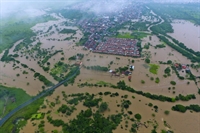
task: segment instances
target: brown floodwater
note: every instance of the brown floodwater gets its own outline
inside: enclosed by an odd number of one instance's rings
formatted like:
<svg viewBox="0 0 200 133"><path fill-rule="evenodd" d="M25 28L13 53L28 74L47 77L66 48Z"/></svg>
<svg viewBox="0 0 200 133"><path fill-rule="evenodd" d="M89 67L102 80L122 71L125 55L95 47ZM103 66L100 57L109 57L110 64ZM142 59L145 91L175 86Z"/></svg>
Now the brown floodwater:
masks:
<svg viewBox="0 0 200 133"><path fill-rule="evenodd" d="M169 116L164 115L164 110L170 110L172 106L179 103L184 105L195 104L199 104L199 95L197 95L197 88L194 82L190 81L190 85L187 85L187 80L180 81L173 72L170 77L164 78L164 70L169 66L161 64L157 75L150 73L148 66L141 57L137 59L129 57L94 53L83 50L83 46L76 47L75 43L79 41L83 34L77 27L69 27L62 25L62 22L67 21L63 17L52 14L54 16L59 20L38 24L32 28L35 32L41 30L45 33L51 25L57 24L60 30L67 28L78 30L74 36L78 39L63 41L63 39L72 35L70 34L59 34L54 26L50 32L54 31L53 34L46 33L37 36L42 43L41 48L48 49L55 45L54 50L58 50L63 49L65 55L58 54L49 59L50 64L51 62L50 68L54 67L53 65L59 61L61 57L65 58L64 62L71 65L77 61L68 61L68 58L77 54L77 53L81 53L85 54L84 58L82 61L84 66L93 66L97 65L104 66L108 66L112 60L114 63L110 65L110 69L114 70L120 67L134 65L135 69L132 73L132 81L129 83L127 76L123 76L117 77L113 76L108 72L100 72L86 69L82 66L81 70L81 74L77 77L73 86L66 87L62 86L56 89L52 96L46 97L50 102L55 102L55 98L59 95L62 100L62 91L66 91L66 94L79 93L83 93L87 92L96 94L101 91L104 92L106 91L117 92L121 95L127 94L129 100L131 100L132 104L129 109L134 113L132 114L140 113L142 116L142 122L155 119L159 123L158 131L167 128L162 124L165 119L171 126L172 130L178 133L187 132L200 133L199 125L200 121L198 113L191 113L188 111L184 114L172 111L171 111ZM0 62L0 83L24 89L29 95L36 95L42 88L43 83L38 80L33 78L34 73L27 69L21 67L13 71L12 63L6 63ZM87 82L92 83L96 83L100 81L103 81L114 84L123 79L127 84L137 90L141 90L145 92L149 92L155 94L160 94L172 97L174 97L179 94L196 94L196 99L186 102L180 102L172 103L156 101L125 91L120 90L116 90L109 88L90 87L78 88L76 84ZM152 44L149 50L144 50L144 54L146 52L150 54L151 63L155 64L159 64L158 61L164 61L171 60L174 62L185 64L191 64L190 60L171 48L167 46L165 48L155 49L153 46L163 43L155 36L154 35L150 41L148 37L142 39L142 46L149 42ZM55 119L61 119L67 122L71 119L75 118L79 111L87 109L81 103L76 107L77 109L71 116L67 117L57 114L56 110L60 107L61 104L65 104L65 101L61 100L61 103L53 108L41 109L38 111L43 112L47 112L48 110L52 110L51 116ZM37 64L37 60L30 58L28 60L24 57L19 57L16 59L39 72L53 82L57 82ZM106 111L104 115L107 116L121 110L117 105L121 101L120 97L111 98L108 96L103 96L103 101L109 102L109 111ZM125 130L125 120L123 120L114 132L117 133L127 132L128 133L130 128L133 123L129 121L127 130ZM28 120L28 124L20 132L29 133L37 130L37 126L32 126L32 122ZM62 127L55 127L48 123L45 117L45 131L49 133L56 128L60 132ZM158 113L156 113L147 105L150 102L159 107ZM149 132L152 128L145 128L143 127L139 129L139 133ZM155 81L151 81L149 77L159 77L160 83L156 85ZM173 79L177 84L174 89L168 90L169 87L173 87L170 83ZM11 48L10 53L14 55L13 50L18 43L17 41L13 48ZM192 69L193 74L198 74L200 73ZM27 70L28 74L22 74L23 70ZM59 39L62 41L54 40L56 41L46 39ZM135 63L131 63L131 59L135 59ZM145 84L141 84L141 80L145 80ZM156 114L155 118L152 117L152 113ZM132 95L136 97L135 99L131 99ZM19 78L15 75L20 73ZM39 121L33 121L38 124L39 124ZM30 85L26 85L29 81ZM172 94L174 90L176 94ZM43 35L48 34L48 37ZM120 125L124 128L122 130ZM183 76L185 73L181 73ZM44 104L48 104L45 101ZM94 108L92 109L96 110L98 109ZM121 59L116 59L117 57Z"/></svg>
<svg viewBox="0 0 200 133"><path fill-rule="evenodd" d="M172 26L174 30L174 33L170 33L169 35L183 43L189 48L193 49L195 51L200 51L200 26L198 26L191 22L183 20L175 20L172 22Z"/></svg>
<svg viewBox="0 0 200 133"><path fill-rule="evenodd" d="M52 47L53 46L54 46L54 50L59 50L63 49L66 58L65 62L68 63L67 59L75 54L78 54L76 53L82 49L78 48L72 48L72 45L79 41L82 36L82 32L76 27L68 27L63 25L62 23L68 21L61 16L58 16L54 14L51 15L58 19L57 20L49 21L45 23L40 23L35 25L32 29L35 32L41 30L44 32L46 32L50 26L54 25L58 26L60 30L64 29L64 28L77 30L77 33L72 37L76 37L75 41L70 40L64 41L57 41L59 40L51 41L47 40L47 39L52 38L63 39L72 35L72 34L66 35L68 34L59 34L54 27L48 32L50 32L54 31L55 33L51 35L47 36L39 35L37 37L42 43L41 48L47 49ZM13 62L8 63L0 62L0 83L8 86L21 88L25 90L28 94L33 95L39 94L37 93L42 90L43 83L33 77L34 73L32 72L28 69L23 68L20 64L15 65L21 67L14 70L13 71L14 66L12 68ZM29 54L23 54L19 53L22 51L17 52L13 52L14 49L16 45L17 45L24 40L18 40L9 51L9 54L13 54L18 53L19 57L15 59L21 62L21 63L26 64L31 68L45 76L46 78L54 83L57 83L49 73L45 72L44 71L37 63L38 59L34 60L33 58L29 56ZM51 63L51 68L53 68L53 64L54 64L59 61L61 57L63 57L59 52L57 55L49 59ZM28 74L21 74L24 70L28 72ZM36 41L31 44L35 45L38 41L37 39ZM0 56L0 58L2 57L4 52L2 52ZM26 59L25 55L28 55L29 59ZM19 78L15 75L20 74ZM26 84L28 83L29 85Z"/></svg>
<svg viewBox="0 0 200 133"><path fill-rule="evenodd" d="M200 131L198 123L200 122L199 115L198 113L191 113L188 111L185 113L180 113L172 111L171 112L171 107L178 103L172 103L155 101L144 97L139 95L133 94L126 91L119 90L108 88L100 87L102 88L96 87L88 87L78 88L76 85L79 81L76 80L76 83L72 86L64 87L62 86L55 90L54 94L51 96L46 98L50 102L55 102L55 98L59 95L61 100L62 99L62 92L63 90L67 94L83 93L88 92L91 94L97 94L98 92L102 92L109 91L112 93L118 92L121 95L117 97L103 96L103 101L108 103L109 107L109 110L104 112L104 116L107 117L108 115L115 114L121 110L121 107L117 107L117 104L120 104L122 99L121 96L126 95L128 95L128 99L130 100L132 104L130 106L128 110L132 111L133 115L130 115L130 118L134 118L134 114L139 113L143 116L141 122L156 120L159 124L158 129L157 131L161 131L162 129L166 129L166 128L163 123L164 119L170 125L172 130L176 132L186 132L184 131L197 133ZM40 109L39 112L47 112L48 110L52 110L51 116L55 119L61 119L66 122L67 122L71 119L76 118L76 116L80 111L81 110L86 110L86 107L84 107L81 102L76 106L77 110L70 116L65 117L65 116L56 113L56 111L61 105L67 103L63 100L60 101L62 102L53 108L46 107L48 108L44 109ZM125 118L123 118L123 120L115 131L112 132L117 133L126 132L128 133L130 128L133 123ZM58 129L56 130L61 131L61 129L48 124L47 125L47 121L45 117L45 131L49 133L53 130ZM30 131L33 127L30 121L28 121L28 123L23 129L20 133L25 133ZM139 128L139 133L149 132L152 128L153 127L149 125L147 129L143 127ZM158 106L159 108L157 113L154 112L153 108L145 105L149 103L153 103L153 104ZM165 110L170 110L170 113L167 117L164 113ZM128 127L126 131L125 129L125 123L126 119L128 122ZM91 109L94 110L98 110L95 107ZM37 119L36 121L35 119L34 123L38 123ZM132 96L135 96L135 99L132 99ZM152 114L155 114L155 117L152 117ZM121 129L121 125L123 126L123 130ZM33 128L36 130L37 126ZM185 103L181 102L179 103L183 104ZM80 76L83 75L82 73Z"/></svg>

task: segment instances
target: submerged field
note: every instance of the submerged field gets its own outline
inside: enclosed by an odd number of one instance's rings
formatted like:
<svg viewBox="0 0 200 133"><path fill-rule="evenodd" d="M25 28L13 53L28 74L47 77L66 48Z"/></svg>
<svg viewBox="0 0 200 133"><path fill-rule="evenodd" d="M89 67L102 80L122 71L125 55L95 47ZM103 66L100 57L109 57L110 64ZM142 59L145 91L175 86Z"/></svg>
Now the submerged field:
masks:
<svg viewBox="0 0 200 133"><path fill-rule="evenodd" d="M37 35L28 40L19 40L9 49L0 54L0 58L4 59L0 63L0 84L0 118L16 107L54 85L73 74L75 68L80 68L80 73L59 87L53 92L48 93L47 96L40 99L21 110L11 117L3 126L0 131L10 131L14 130L21 133L31 132L54 133L65 133L94 131L121 133L144 133L148 132L157 133L171 131L175 133L188 132L199 133L199 106L193 108L189 105L199 105L199 90L200 80L194 76L199 76L200 67L185 56L171 47L157 36L149 32L132 31L127 29L122 28L116 36L118 38L137 39L141 41L141 57L137 58L113 55L94 53L83 46L76 46L84 35L83 31L77 26L65 24L74 22L57 14L50 14L57 20L53 20L43 23L38 23L30 29ZM189 67L191 74L187 72L183 66ZM129 67L134 65L134 70ZM7 88L3 86L8 86L13 88ZM113 74L109 70L115 71ZM152 23L148 22L149 26ZM135 26L139 25L136 22ZM145 30L149 29L146 26Z"/></svg>

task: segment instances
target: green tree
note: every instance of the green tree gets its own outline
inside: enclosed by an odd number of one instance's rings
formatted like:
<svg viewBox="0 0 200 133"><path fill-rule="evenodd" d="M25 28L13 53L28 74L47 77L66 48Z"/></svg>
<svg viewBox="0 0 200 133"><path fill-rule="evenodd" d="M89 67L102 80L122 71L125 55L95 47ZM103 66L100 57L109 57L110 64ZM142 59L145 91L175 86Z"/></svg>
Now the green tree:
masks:
<svg viewBox="0 0 200 133"><path fill-rule="evenodd" d="M166 110L164 112L165 115L169 115L170 111Z"/></svg>
<svg viewBox="0 0 200 133"><path fill-rule="evenodd" d="M140 114L139 115L138 113L133 116L138 120L140 120L142 118Z"/></svg>
<svg viewBox="0 0 200 133"><path fill-rule="evenodd" d="M150 63L150 59L146 58L145 61L146 63Z"/></svg>
<svg viewBox="0 0 200 133"><path fill-rule="evenodd" d="M108 108L108 104L106 102L102 102L100 105L99 110L101 112L103 112L107 110Z"/></svg>

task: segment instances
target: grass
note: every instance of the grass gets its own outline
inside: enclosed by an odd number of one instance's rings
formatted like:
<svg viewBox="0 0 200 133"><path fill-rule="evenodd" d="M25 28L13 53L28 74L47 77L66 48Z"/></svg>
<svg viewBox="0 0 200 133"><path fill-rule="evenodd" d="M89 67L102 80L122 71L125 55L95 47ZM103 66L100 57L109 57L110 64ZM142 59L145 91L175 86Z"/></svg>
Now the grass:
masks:
<svg viewBox="0 0 200 133"><path fill-rule="evenodd" d="M27 121L25 120L20 120L17 124L18 129L21 130L23 126L24 127L27 123Z"/></svg>
<svg viewBox="0 0 200 133"><path fill-rule="evenodd" d="M149 71L154 74L157 74L158 68L159 70L159 65L155 64L150 64L150 67Z"/></svg>
<svg viewBox="0 0 200 133"><path fill-rule="evenodd" d="M123 33L122 35L122 33L115 36L116 38L120 38L133 39L139 39L149 36L147 35L151 35L150 34L142 32L133 32L132 34L128 33Z"/></svg>
<svg viewBox="0 0 200 133"><path fill-rule="evenodd" d="M33 114L31 118L32 119L40 119L42 117L42 113L37 113L39 114Z"/></svg>
<svg viewBox="0 0 200 133"><path fill-rule="evenodd" d="M0 115L1 117L4 107L4 101L2 100L0 100Z"/></svg>
<svg viewBox="0 0 200 133"><path fill-rule="evenodd" d="M62 65L58 65L58 63L57 63L53 66L55 67L51 69L51 73L54 75L63 74L61 73L66 73L68 69L68 65L63 63Z"/></svg>
<svg viewBox="0 0 200 133"><path fill-rule="evenodd" d="M113 84L102 81L100 81L95 84L102 85L111 85Z"/></svg>
<svg viewBox="0 0 200 133"><path fill-rule="evenodd" d="M29 105L25 107L19 111L17 112L12 116L8 119L9 120L5 122L0 129L0 133L4 133L5 131L8 132L12 132L13 128L15 125L14 126L13 121L17 119L18 118L22 117L26 120L30 119L33 114L37 112L37 111L43 103L44 102L44 98L40 98Z"/></svg>
<svg viewBox="0 0 200 133"><path fill-rule="evenodd" d="M4 116L12 110L17 107L21 104L29 100L30 98L31 100L31 96L27 94L24 90L17 88L6 87L1 85L0 86L0 94L4 94L3 96L9 97L6 108L4 115ZM16 99L15 102L12 102L11 97L14 97ZM4 100L1 97L0 101L1 101L0 103L0 107L1 107L2 102L5 102L1 100ZM0 108L0 109L1 112L0 113L2 113L3 108Z"/></svg>

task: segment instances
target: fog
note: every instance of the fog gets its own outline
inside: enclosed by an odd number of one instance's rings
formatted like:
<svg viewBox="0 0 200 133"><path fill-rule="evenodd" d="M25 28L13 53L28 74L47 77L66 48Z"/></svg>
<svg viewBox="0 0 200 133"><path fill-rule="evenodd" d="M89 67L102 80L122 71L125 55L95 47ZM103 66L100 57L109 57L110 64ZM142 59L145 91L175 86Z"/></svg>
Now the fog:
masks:
<svg viewBox="0 0 200 133"><path fill-rule="evenodd" d="M200 0L57 0L59 1L51 0L1 0L0 2L0 6L1 12L0 14L1 18L8 16L12 16L14 12L16 16L24 15L28 16L33 17L45 14L45 9L60 9L69 6L69 7L73 5L74 8L80 9L96 13L109 13L118 11L127 6L131 4L130 3L135 1L136 2L162 2L160 3L167 2L169 3L176 2L186 3L191 2L199 2Z"/></svg>
<svg viewBox="0 0 200 133"><path fill-rule="evenodd" d="M130 5L130 3L134 0L122 0L118 1L114 0L90 0L88 1L87 1L80 3L75 6L75 8L83 10L85 10L99 14L100 13L109 13L118 11L124 8L129 5Z"/></svg>
<svg viewBox="0 0 200 133"><path fill-rule="evenodd" d="M17 16L22 15L29 15L31 17L38 16L38 14L42 15L44 14L46 9L56 9L65 8L63 7L68 6L74 4L78 2L80 2L83 0L60 0L55 2L54 0L0 0L0 8L1 12L0 14L1 18L4 17L6 17L12 15L14 13L16 14L17 12Z"/></svg>

